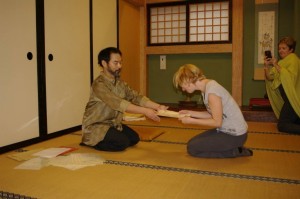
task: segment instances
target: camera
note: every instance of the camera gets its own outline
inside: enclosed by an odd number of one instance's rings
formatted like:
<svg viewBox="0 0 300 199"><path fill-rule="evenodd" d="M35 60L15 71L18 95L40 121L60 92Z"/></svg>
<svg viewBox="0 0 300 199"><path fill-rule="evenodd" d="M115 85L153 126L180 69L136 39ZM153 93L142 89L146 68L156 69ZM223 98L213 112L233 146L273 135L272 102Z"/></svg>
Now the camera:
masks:
<svg viewBox="0 0 300 199"><path fill-rule="evenodd" d="M272 58L272 55L270 50L266 50L265 53L265 57L266 55L267 59Z"/></svg>

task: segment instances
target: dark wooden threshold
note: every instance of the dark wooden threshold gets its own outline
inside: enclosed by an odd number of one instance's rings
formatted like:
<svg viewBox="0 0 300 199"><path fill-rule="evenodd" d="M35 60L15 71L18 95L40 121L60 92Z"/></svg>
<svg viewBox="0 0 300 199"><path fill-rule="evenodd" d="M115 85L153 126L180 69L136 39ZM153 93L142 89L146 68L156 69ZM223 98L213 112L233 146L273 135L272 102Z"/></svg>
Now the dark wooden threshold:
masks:
<svg viewBox="0 0 300 199"><path fill-rule="evenodd" d="M48 135L42 137L38 137L27 140L12 144L6 146L0 147L0 154L2 154L13 150L20 149L24 147L44 141L64 135L77 131L81 130L81 125L73 127L64 130L49 134L46 134ZM0 199L2 199L1 196Z"/></svg>

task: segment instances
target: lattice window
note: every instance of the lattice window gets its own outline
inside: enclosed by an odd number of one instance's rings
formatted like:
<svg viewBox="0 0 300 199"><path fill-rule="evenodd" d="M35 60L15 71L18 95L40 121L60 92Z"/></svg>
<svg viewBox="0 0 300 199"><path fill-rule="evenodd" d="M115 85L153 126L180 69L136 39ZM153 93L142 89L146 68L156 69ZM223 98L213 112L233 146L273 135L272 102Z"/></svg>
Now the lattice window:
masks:
<svg viewBox="0 0 300 199"><path fill-rule="evenodd" d="M178 2L158 4L149 4L147 9L148 19L148 45L168 45L185 44L208 43L227 43L231 42L231 0L207 0L203 1L183 2Z"/></svg>
<svg viewBox="0 0 300 199"><path fill-rule="evenodd" d="M151 23L150 21L151 37L151 43L175 43L186 42L186 7L185 5L181 6L180 5L176 6L156 7L150 9Z"/></svg>
<svg viewBox="0 0 300 199"><path fill-rule="evenodd" d="M229 39L229 2L224 2L201 3L193 4L189 5L190 24L189 28L190 28L189 42L216 41L228 41Z"/></svg>

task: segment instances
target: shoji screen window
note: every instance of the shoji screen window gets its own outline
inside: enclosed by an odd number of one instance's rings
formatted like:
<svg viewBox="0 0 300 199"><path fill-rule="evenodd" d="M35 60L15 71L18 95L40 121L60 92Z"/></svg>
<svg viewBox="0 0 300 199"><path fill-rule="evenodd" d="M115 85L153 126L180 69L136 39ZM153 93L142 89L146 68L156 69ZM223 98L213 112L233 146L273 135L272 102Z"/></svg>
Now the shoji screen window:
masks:
<svg viewBox="0 0 300 199"><path fill-rule="evenodd" d="M166 3L150 4L147 5L148 35L148 46L157 45L169 45L190 44L213 43L231 43L231 0L199 0L197 1L191 1Z"/></svg>
<svg viewBox="0 0 300 199"><path fill-rule="evenodd" d="M189 22L189 30L190 28L189 41L192 42L200 42L223 41L229 41L230 37L230 31L229 33L230 27L230 9L228 0L221 2L201 3L189 4L189 13L190 17Z"/></svg>
<svg viewBox="0 0 300 199"><path fill-rule="evenodd" d="M186 5L174 5L176 6L171 6L153 7L148 10L150 13L150 28L150 37L149 35L150 44L159 44L182 43L186 43Z"/></svg>

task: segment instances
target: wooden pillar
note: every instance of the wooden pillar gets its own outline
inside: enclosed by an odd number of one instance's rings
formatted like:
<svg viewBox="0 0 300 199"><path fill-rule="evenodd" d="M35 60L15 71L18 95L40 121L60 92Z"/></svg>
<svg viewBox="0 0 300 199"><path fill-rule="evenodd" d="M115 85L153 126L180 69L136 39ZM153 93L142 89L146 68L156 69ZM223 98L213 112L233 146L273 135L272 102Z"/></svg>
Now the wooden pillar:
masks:
<svg viewBox="0 0 300 199"><path fill-rule="evenodd" d="M243 0L233 0L232 3L232 95L233 97L240 106L242 105L242 91L243 61Z"/></svg>

